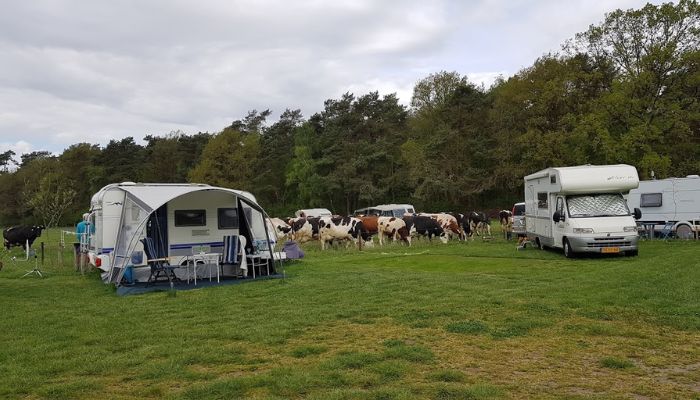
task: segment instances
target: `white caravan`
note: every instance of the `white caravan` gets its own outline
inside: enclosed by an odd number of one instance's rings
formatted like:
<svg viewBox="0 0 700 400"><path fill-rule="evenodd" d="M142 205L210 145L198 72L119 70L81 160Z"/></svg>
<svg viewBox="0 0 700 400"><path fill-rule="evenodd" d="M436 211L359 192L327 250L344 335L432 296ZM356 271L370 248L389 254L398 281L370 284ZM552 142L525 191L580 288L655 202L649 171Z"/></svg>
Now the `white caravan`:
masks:
<svg viewBox="0 0 700 400"><path fill-rule="evenodd" d="M133 267L134 279L144 282L150 273L140 240L145 237L152 237L158 257L169 257L171 264L183 264L187 256L192 255L194 250L222 254L224 245L223 238L228 235L242 235L246 237L248 252L256 250L272 251L272 235L264 221L265 214L253 195L248 192L200 184L124 183L106 185L92 197L90 212L89 258L92 265L104 271L103 281L119 284L127 265Z"/></svg>
<svg viewBox="0 0 700 400"><path fill-rule="evenodd" d="M642 218L637 221L652 229L668 229L679 238L692 239L700 233L700 175L690 175L685 178L674 178L646 181L641 181L638 188L630 191L627 200L630 208L639 207L642 211Z"/></svg>
<svg viewBox="0 0 700 400"><path fill-rule="evenodd" d="M578 253L623 253L627 255L638 255L638 239L637 226L623 195L639 185L638 173L633 166L621 164L600 166L590 165L546 169L524 177L524 183L526 218L526 230L528 238L539 247L563 248L565 255L571 257ZM639 218L640 212L637 208L633 217Z"/></svg>

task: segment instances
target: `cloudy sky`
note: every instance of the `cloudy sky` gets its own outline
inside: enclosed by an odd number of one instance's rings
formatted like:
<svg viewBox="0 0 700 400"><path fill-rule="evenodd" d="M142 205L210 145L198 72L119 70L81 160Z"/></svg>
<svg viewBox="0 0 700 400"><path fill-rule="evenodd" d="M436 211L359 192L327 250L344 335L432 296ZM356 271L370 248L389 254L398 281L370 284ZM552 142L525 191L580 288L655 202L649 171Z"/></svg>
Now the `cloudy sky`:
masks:
<svg viewBox="0 0 700 400"><path fill-rule="evenodd" d="M324 99L335 98L348 91L361 95L377 89L381 94L397 93L402 103L408 104L415 81L440 70L456 71L487 87L499 74L507 77L532 64L539 55L558 50L563 41L603 20L604 14L616 8L641 8L645 2L637 0L602 1L590 0L469 0L457 1L322 0L296 1L272 0L102 0L3 0L0 21L0 152L11 149L19 154L40 149L59 153L71 144L81 142L105 144L111 140L133 135L138 141L148 134L161 136L177 129L189 134L201 131L217 132L252 109L272 109L272 122L286 108L300 108L306 117L322 109Z"/></svg>

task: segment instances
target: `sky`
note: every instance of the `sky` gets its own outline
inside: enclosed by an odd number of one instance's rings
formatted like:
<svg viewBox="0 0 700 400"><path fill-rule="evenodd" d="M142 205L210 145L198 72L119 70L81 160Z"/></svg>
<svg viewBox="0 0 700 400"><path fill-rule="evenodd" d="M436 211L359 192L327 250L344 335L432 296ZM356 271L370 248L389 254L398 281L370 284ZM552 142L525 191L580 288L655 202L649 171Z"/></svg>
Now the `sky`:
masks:
<svg viewBox="0 0 700 400"><path fill-rule="evenodd" d="M324 101L349 92L359 95L378 90L381 95L396 93L402 103L408 105L416 82L437 71L455 71L488 88L497 76L511 76L544 54L558 51L566 40L603 20L605 13L618 9L640 8L647 2L635 0L604 1L588 0L468 0L460 1L322 0L295 1L273 0L242 1L234 0L3 0L0 24L0 153L10 149L19 154L42 150L59 154L71 144L86 142L105 146L110 140L133 136L140 144L146 135L162 136L177 130L187 133L218 132L253 109L273 111L268 123L274 122L285 109L300 109L306 118L322 110Z"/></svg>

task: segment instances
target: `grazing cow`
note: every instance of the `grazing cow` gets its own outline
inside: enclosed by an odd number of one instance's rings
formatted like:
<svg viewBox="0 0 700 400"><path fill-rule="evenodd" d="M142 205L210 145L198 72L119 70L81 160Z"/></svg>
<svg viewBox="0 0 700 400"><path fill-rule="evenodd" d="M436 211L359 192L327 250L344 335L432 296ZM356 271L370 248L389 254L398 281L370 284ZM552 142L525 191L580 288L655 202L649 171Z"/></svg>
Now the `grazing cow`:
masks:
<svg viewBox="0 0 700 400"><path fill-rule="evenodd" d="M491 236L490 223L490 218L483 212L479 212L473 211L468 213L469 222L471 231L473 236L474 233L479 236Z"/></svg>
<svg viewBox="0 0 700 400"><path fill-rule="evenodd" d="M269 223L268 227L272 226L271 227L274 233L275 237L278 241L291 236L291 226L283 220L279 218L268 218Z"/></svg>
<svg viewBox="0 0 700 400"><path fill-rule="evenodd" d="M42 225L37 226L16 226L7 228L3 231L4 247L8 250L13 246L21 245L26 252L26 243L28 242L29 246L32 246L36 238L40 236L43 229L46 228Z"/></svg>
<svg viewBox="0 0 700 400"><path fill-rule="evenodd" d="M403 219L411 236L416 235L421 235L426 236L430 241L434 237L439 237L442 242L447 243L448 239L446 234L441 226L436 220L426 216L416 215L414 216L404 216Z"/></svg>
<svg viewBox="0 0 700 400"><path fill-rule="evenodd" d="M444 213L421 213L417 215L429 217L437 221L442 228L446 235L447 239L449 239L456 235L458 239L462 239L463 235L463 232L460 227L458 221L456 217L450 214Z"/></svg>
<svg viewBox="0 0 700 400"><path fill-rule="evenodd" d="M290 222L291 230L291 239L301 243L313 240L318 238L320 217L312 217L306 218L304 217L292 218Z"/></svg>
<svg viewBox="0 0 700 400"><path fill-rule="evenodd" d="M411 239L409 231L404 220L396 217L385 217L378 217L378 228L379 244L383 246L383 237L386 235L394 240L399 238L410 246L411 244Z"/></svg>
<svg viewBox="0 0 700 400"><path fill-rule="evenodd" d="M499 213L499 218L504 237L506 239L510 239L512 231L512 220L513 222L512 213L510 210L501 210Z"/></svg>
<svg viewBox="0 0 700 400"><path fill-rule="evenodd" d="M456 220L458 225L461 230L462 234L462 239L465 240L471 237L471 229L468 216L468 213L450 213Z"/></svg>
<svg viewBox="0 0 700 400"><path fill-rule="evenodd" d="M346 247L348 247L351 241L357 243L359 249L362 250L363 237L362 239L363 224L360 219L352 217L321 217L319 221L319 231L318 236L321 243L322 250L325 250L326 242L341 241L347 241Z"/></svg>
<svg viewBox="0 0 700 400"><path fill-rule="evenodd" d="M356 217L362 221L363 230L362 231L362 237L366 244L371 243L372 239L372 236L378 233L378 216L374 215L364 216Z"/></svg>

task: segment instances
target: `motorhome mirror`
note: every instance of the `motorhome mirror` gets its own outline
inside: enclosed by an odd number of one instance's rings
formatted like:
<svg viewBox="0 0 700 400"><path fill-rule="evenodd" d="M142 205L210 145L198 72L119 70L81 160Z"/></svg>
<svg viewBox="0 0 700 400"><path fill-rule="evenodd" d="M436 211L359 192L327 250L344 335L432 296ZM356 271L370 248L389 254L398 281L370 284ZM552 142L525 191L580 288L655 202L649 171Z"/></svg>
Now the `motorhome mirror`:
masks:
<svg viewBox="0 0 700 400"><path fill-rule="evenodd" d="M562 220L561 215L559 211L555 211L553 214L552 218L555 223L557 223L561 221Z"/></svg>
<svg viewBox="0 0 700 400"><path fill-rule="evenodd" d="M640 209L638 208L634 208L634 212L633 214L634 218L638 220L639 219L642 217L642 213Z"/></svg>

